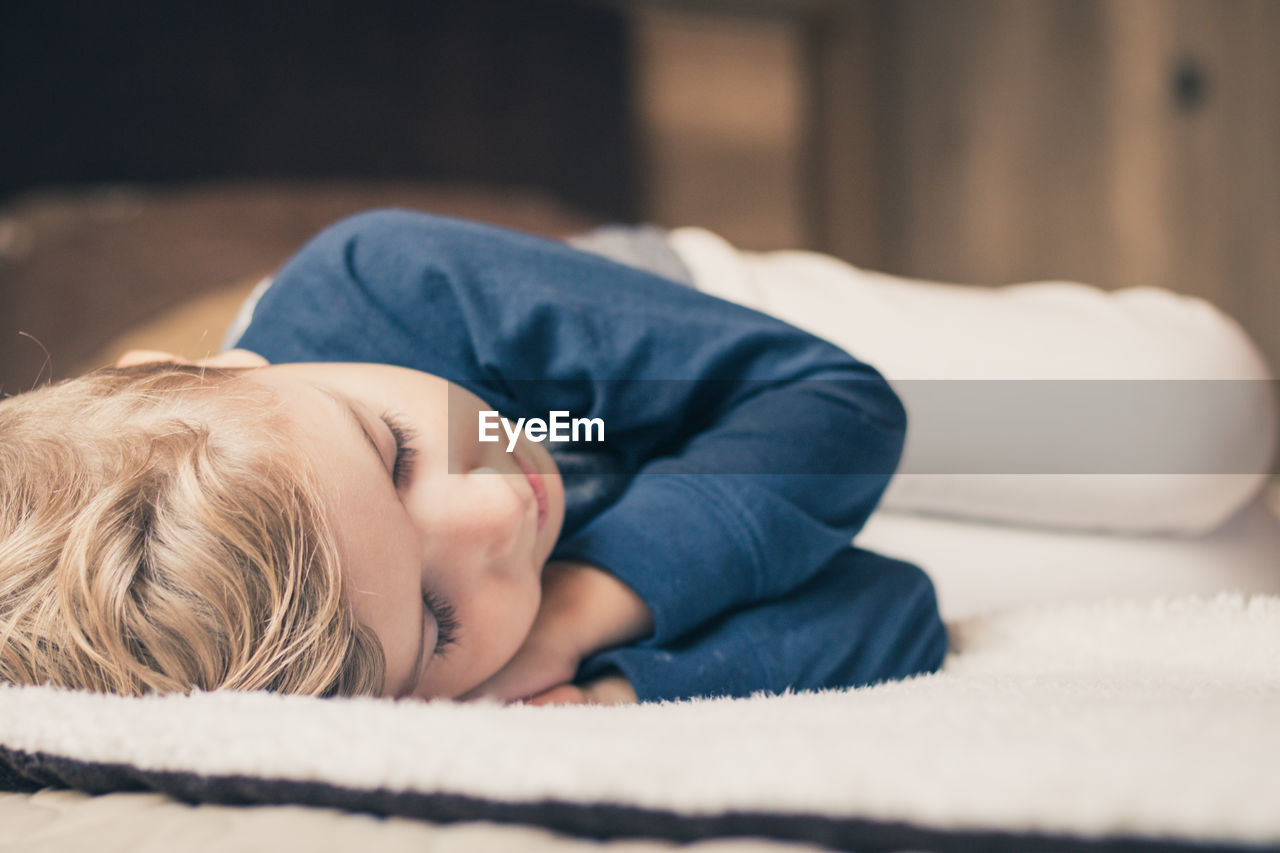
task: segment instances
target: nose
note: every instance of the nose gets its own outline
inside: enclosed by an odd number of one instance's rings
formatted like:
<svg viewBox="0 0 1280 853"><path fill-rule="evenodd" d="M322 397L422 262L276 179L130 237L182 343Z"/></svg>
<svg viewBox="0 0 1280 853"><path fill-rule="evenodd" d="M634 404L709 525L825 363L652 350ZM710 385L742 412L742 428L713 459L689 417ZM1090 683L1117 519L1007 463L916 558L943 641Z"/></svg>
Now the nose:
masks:
<svg viewBox="0 0 1280 853"><path fill-rule="evenodd" d="M454 544L485 561L499 560L511 552L516 546L528 514L527 503L519 489L520 475L503 474L489 467L478 467L464 474L450 475L465 477L465 483L452 494L455 499L447 510Z"/></svg>

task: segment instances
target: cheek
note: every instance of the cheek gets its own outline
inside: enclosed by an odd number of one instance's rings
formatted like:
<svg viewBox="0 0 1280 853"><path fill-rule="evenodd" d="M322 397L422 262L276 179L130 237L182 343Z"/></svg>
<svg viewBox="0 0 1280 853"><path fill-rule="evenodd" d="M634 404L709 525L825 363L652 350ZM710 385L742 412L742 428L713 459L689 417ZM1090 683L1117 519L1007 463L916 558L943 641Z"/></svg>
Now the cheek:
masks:
<svg viewBox="0 0 1280 853"><path fill-rule="evenodd" d="M488 673L478 673L477 683L497 671L512 658L528 636L540 603L540 584L522 580L491 584L474 602L474 629L479 652L478 669L488 670Z"/></svg>
<svg viewBox="0 0 1280 853"><path fill-rule="evenodd" d="M434 697L456 697L479 685L508 663L527 638L540 602L540 585L535 581L531 583L507 583L487 585L477 590L465 604L456 603L461 628L459 645L448 650L439 665L429 668L425 681L428 692Z"/></svg>

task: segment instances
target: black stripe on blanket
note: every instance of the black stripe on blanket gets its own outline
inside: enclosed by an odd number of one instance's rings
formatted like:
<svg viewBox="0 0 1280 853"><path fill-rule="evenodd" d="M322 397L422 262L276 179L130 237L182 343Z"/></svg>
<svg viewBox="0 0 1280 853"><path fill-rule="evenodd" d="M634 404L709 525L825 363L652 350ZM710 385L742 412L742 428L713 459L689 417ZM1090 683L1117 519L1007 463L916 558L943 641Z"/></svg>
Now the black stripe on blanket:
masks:
<svg viewBox="0 0 1280 853"><path fill-rule="evenodd" d="M937 830L900 823L830 816L757 812L727 812L714 815L691 815L627 806L550 801L513 803L456 795L345 788L325 783L243 776L208 776L191 773L143 770L129 765L87 762L60 756L22 752L0 746L0 790L29 792L44 787L71 788L91 794L118 792L159 792L187 802L232 805L304 805L439 822L484 821L538 826L565 834L596 839L645 838L684 842L726 837L752 837L809 843L840 850L875 851L921 850L942 853L1182 853L1280 851L1280 847L1198 843L1177 840L1122 837L1088 838L1028 833Z"/></svg>

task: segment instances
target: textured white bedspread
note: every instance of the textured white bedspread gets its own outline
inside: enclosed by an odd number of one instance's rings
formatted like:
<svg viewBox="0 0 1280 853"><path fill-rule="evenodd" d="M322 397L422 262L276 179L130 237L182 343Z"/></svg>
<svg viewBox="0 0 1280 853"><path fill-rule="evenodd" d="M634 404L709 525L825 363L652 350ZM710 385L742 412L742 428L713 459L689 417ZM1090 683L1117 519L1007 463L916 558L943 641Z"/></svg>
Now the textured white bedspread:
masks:
<svg viewBox="0 0 1280 853"><path fill-rule="evenodd" d="M1087 602L1113 598L1144 600L1159 597L1214 594L1221 591L1280 594L1280 520L1258 499L1240 511L1223 526L1211 532L1192 536L1129 536L989 524L885 511L874 513L856 540L860 546L915 562L933 578L944 620L951 621L1021 606ZM1280 508L1279 489L1271 494Z"/></svg>
<svg viewBox="0 0 1280 853"><path fill-rule="evenodd" d="M616 804L680 818L745 812L904 824L927 831L1027 833L1065 836L1280 843L1280 597L1218 597L1019 609L954 625L954 650L941 674L853 691L612 708L539 708L309 699L258 694L214 694L141 700L16 688L0 689L0 744L10 751L189 773L322 781L348 789L453 794L498 803ZM0 833L21 842L24 823L4 821ZM298 833L318 811L294 810Z"/></svg>

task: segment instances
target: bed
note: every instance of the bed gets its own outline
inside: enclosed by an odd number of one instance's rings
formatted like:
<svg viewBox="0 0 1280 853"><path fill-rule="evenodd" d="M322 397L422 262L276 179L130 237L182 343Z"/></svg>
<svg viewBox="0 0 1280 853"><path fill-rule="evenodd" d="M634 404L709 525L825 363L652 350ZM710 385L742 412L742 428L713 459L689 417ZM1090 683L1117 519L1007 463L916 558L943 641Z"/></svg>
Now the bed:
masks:
<svg viewBox="0 0 1280 853"><path fill-rule="evenodd" d="M21 850L100 849L105 837L122 849L397 849L445 843L464 849L574 850L597 838L624 850L662 850L677 842L708 850L788 850L795 844L849 850L1280 850L1280 737L1273 723L1280 708L1280 577L1258 574L1253 594L1161 595L1165 580L1147 568L1130 578L1130 598L1083 603L1106 593L1076 584L1073 604L1049 604L1062 590L1030 587L1025 575L1036 567L1022 553L999 569L988 559L984 581L1019 588L1020 605L947 619L954 647L940 674L857 690L615 708L524 708L224 694L137 701L28 688L0 690L0 783L0 837ZM1273 555L1280 524L1260 505L1247 509L1242 526L1213 545ZM1209 588L1222 565L1219 552L1187 558L1179 573ZM960 577L939 583L944 607L964 608ZM970 535L969 544L1005 550L1002 530ZM935 521L898 518L919 536ZM1030 532L1008 554L1036 543ZM1123 558L1109 566L1113 573L1133 565Z"/></svg>
<svg viewBox="0 0 1280 853"><path fill-rule="evenodd" d="M857 542L917 562L933 576L953 648L940 674L857 690L611 708L529 708L222 694L130 700L35 688L0 688L0 847L33 851L94 850L419 849L437 844L473 850L663 850L680 843L698 850L1131 850L1280 849L1280 547L1280 492L1273 483L1206 530L1095 532L949 516L903 505L875 515ZM219 238L243 253L243 270L148 297L148 316L119 319L111 333L73 346L75 368L107 362L123 348L146 343L197 357L210 351L240 300L314 218L394 199L555 234L578 230L586 220L528 198L521 204L425 189L418 192L274 187L157 198L134 196L132 258L146 257L156 222L189 213L233 219L268 206L290 224L265 240L243 221ZM86 267L122 257L120 240L82 255ZM49 217L58 204L43 198L5 216ZM103 200L71 199L65 217Z"/></svg>

